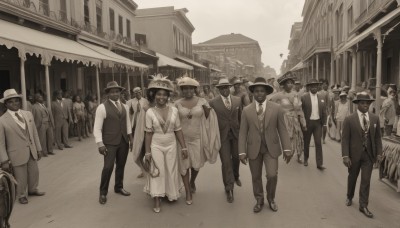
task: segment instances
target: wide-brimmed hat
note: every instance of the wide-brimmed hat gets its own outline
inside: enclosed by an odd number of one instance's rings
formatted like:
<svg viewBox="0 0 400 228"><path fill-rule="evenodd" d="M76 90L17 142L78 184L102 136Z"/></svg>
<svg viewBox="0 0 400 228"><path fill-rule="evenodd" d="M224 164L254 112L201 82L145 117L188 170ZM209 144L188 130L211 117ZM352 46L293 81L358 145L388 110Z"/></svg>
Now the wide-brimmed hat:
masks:
<svg viewBox="0 0 400 228"><path fill-rule="evenodd" d="M281 85L283 85L286 81L291 80L294 82L296 79L295 75L291 72L289 72L291 71L287 72L283 75L277 79L277 82Z"/></svg>
<svg viewBox="0 0 400 228"><path fill-rule="evenodd" d="M174 87L172 82L168 79L167 80L167 76L163 76L162 74L158 74L152 77L154 78L150 81L148 88L149 89L162 89L173 92L174 91Z"/></svg>
<svg viewBox="0 0 400 228"><path fill-rule="evenodd" d="M231 84L235 85L238 84L242 84L243 82L239 79L238 79L234 80L235 81Z"/></svg>
<svg viewBox="0 0 400 228"><path fill-rule="evenodd" d="M3 94L3 98L1 99L0 100L1 103L5 103L6 100L13 98L22 98L22 95L17 93L15 89L9 89L5 90Z"/></svg>
<svg viewBox="0 0 400 228"><path fill-rule="evenodd" d="M306 86L315 85L319 85L322 83L320 82L316 79L311 79L307 82Z"/></svg>
<svg viewBox="0 0 400 228"><path fill-rule="evenodd" d="M249 89L252 93L253 92L255 87L258 86L263 86L267 89L267 93L270 94L274 91L274 88L266 82L266 79L262 77L257 77L252 85L249 85Z"/></svg>
<svg viewBox="0 0 400 228"><path fill-rule="evenodd" d="M114 89L115 88L120 89L120 91L123 91L125 88L118 85L119 84L115 81L111 81L107 83L107 86L104 90L107 94L110 89Z"/></svg>
<svg viewBox="0 0 400 228"><path fill-rule="evenodd" d="M136 87L131 91L134 93L141 92L142 91L140 87Z"/></svg>
<svg viewBox="0 0 400 228"><path fill-rule="evenodd" d="M333 91L331 92L336 93L341 93L342 90L339 88L335 88L331 90Z"/></svg>
<svg viewBox="0 0 400 228"><path fill-rule="evenodd" d="M301 81L300 80L296 80L295 79L294 84L299 85L301 85Z"/></svg>
<svg viewBox="0 0 400 228"><path fill-rule="evenodd" d="M228 86L232 86L232 85L227 78L222 78L222 80L221 78L216 86L217 88L219 87Z"/></svg>
<svg viewBox="0 0 400 228"><path fill-rule="evenodd" d="M186 86L199 87L200 85L198 81L194 79L187 76L185 76L179 79L178 80L177 84L179 87Z"/></svg>
<svg viewBox="0 0 400 228"><path fill-rule="evenodd" d="M342 91L339 95L339 97L343 96L347 96L348 94L344 91Z"/></svg>
<svg viewBox="0 0 400 228"><path fill-rule="evenodd" d="M359 92L361 93L357 93L356 96L352 102L354 103L358 103L360 101L367 101L372 102L376 100L374 99L366 92Z"/></svg>

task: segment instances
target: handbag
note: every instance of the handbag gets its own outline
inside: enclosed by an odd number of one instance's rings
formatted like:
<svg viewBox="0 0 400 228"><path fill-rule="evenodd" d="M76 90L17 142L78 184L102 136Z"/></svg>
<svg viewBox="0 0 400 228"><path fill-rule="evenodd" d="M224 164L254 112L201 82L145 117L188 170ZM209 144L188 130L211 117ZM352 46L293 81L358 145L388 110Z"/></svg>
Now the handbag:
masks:
<svg viewBox="0 0 400 228"><path fill-rule="evenodd" d="M150 158L150 160L144 158L142 162L142 165L145 172L149 174L152 178L158 177L160 174L159 168L158 167L155 163L153 159L154 158Z"/></svg>

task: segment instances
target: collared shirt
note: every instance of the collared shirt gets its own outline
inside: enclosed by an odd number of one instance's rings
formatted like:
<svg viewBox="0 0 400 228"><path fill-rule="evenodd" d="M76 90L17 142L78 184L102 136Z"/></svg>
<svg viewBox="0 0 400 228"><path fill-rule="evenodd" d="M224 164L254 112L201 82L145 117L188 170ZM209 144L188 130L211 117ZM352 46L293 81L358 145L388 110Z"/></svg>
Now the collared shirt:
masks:
<svg viewBox="0 0 400 228"><path fill-rule="evenodd" d="M264 112L265 112L267 101L267 100L266 98L262 104L263 113ZM257 114L259 111L260 107L260 103L256 101L254 102L256 102L256 106Z"/></svg>
<svg viewBox="0 0 400 228"><path fill-rule="evenodd" d="M365 130L364 128L363 117L364 113L360 112L357 108L357 112L361 126L363 129L364 130ZM370 120L369 122L369 115L367 111L365 114L365 116L367 123L369 129Z"/></svg>
<svg viewBox="0 0 400 228"><path fill-rule="evenodd" d="M225 97L221 95L222 98L225 105L226 107L227 101L228 101L232 109L232 106L231 95L228 95L228 97Z"/></svg>
<svg viewBox="0 0 400 228"><path fill-rule="evenodd" d="M104 121L106 117L106 110L104 104L100 104L97 109L96 112L94 126L93 130L93 134L95 138L95 142L97 143L98 147L100 147L104 146L102 136L102 129ZM131 123L130 122L128 106L122 103L120 103L122 108L123 107L124 107L126 112L126 116L127 132L128 135L132 133ZM114 101L110 99L108 100L117 107L115 101ZM120 100L117 101L120 102Z"/></svg>
<svg viewBox="0 0 400 228"><path fill-rule="evenodd" d="M21 111L19 110L16 112L12 111L8 109L7 111L8 111L13 118L16 123L23 129L25 130L26 126L25 122L21 122L16 115L17 112L18 114L21 118L24 118Z"/></svg>
<svg viewBox="0 0 400 228"><path fill-rule="evenodd" d="M319 120L320 118L319 113L318 102L318 98L317 94L312 94L310 91L311 102L312 106L312 110L310 118L310 120Z"/></svg>

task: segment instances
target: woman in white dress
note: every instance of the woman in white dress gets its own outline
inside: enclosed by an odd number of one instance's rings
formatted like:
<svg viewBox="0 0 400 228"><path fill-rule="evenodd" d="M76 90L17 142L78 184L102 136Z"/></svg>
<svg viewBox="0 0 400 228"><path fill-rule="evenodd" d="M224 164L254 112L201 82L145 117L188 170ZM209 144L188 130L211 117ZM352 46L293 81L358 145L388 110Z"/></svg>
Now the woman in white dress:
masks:
<svg viewBox="0 0 400 228"><path fill-rule="evenodd" d="M170 92L172 92L172 82L161 75L156 75L149 85L150 94L149 101L155 105L149 109L146 114L145 139L145 159L150 162L152 159L154 165L158 170L158 175L147 175L147 182L144 189L154 200L154 205L153 209L155 213L160 213L160 197L168 197L169 201L177 200L180 196L181 181L179 176L178 163L178 158L177 153L181 153L182 159L187 159L188 155L188 151L184 141L179 119L178 110L174 107L167 105ZM177 152L177 141L178 141L182 149Z"/></svg>

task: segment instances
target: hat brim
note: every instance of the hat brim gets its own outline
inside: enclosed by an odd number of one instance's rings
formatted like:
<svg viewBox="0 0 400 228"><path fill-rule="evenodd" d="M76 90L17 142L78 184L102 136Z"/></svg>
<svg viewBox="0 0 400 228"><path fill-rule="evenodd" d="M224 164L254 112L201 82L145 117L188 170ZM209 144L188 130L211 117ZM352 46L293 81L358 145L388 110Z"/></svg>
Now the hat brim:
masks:
<svg viewBox="0 0 400 228"><path fill-rule="evenodd" d="M149 87L148 90L155 89L162 89L170 92L174 92L175 91L171 88L168 88L160 86L155 86L153 87Z"/></svg>
<svg viewBox="0 0 400 228"><path fill-rule="evenodd" d="M108 93L109 90L117 88L118 90L119 88L121 92L122 91L126 88L119 86L114 86L112 87L108 87L104 89L104 92Z"/></svg>
<svg viewBox="0 0 400 228"><path fill-rule="evenodd" d="M315 85L319 85L323 84L320 82L313 82L311 83L307 83L306 86Z"/></svg>
<svg viewBox="0 0 400 228"><path fill-rule="evenodd" d="M288 78L283 79L279 82L277 82L281 85L283 85L286 81L291 80L293 81L293 84L295 84L295 78L294 77L290 77Z"/></svg>
<svg viewBox="0 0 400 228"><path fill-rule="evenodd" d="M5 98L0 99L0 103L5 103L5 101L6 101L13 98L18 98L22 99L22 95L18 94L14 94L16 95L12 95Z"/></svg>
<svg viewBox="0 0 400 228"><path fill-rule="evenodd" d="M199 85L191 84L182 84L177 86L181 87L186 86L193 87L197 87L195 88L199 87Z"/></svg>
<svg viewBox="0 0 400 228"><path fill-rule="evenodd" d="M229 83L224 83L226 84L218 84L214 87L220 88L218 87L231 86L229 87L233 86L233 85Z"/></svg>
<svg viewBox="0 0 400 228"><path fill-rule="evenodd" d="M254 93L253 92L255 87L260 86L265 86L263 87L267 88L267 93L270 94L274 91L274 88L271 86L267 84L263 83L255 83L251 85L247 88L251 91L250 92Z"/></svg>
<svg viewBox="0 0 400 228"><path fill-rule="evenodd" d="M371 103L375 101L375 99L356 99L352 101L352 102L356 104L361 101L367 101Z"/></svg>

